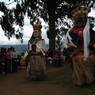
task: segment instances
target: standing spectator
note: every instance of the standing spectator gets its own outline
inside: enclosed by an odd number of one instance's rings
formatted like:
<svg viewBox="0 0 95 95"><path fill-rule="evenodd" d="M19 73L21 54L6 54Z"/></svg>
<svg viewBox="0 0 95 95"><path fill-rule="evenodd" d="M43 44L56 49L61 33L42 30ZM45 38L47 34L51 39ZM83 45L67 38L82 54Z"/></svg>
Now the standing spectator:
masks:
<svg viewBox="0 0 95 95"><path fill-rule="evenodd" d="M53 54L52 50L48 49L48 51L46 53L46 63L49 64L53 64L54 63Z"/></svg>
<svg viewBox="0 0 95 95"><path fill-rule="evenodd" d="M54 62L56 66L62 66L61 59L61 49L56 47L55 50L54 58L55 62Z"/></svg>
<svg viewBox="0 0 95 95"><path fill-rule="evenodd" d="M5 60L6 49L5 48L1 48L0 55L0 72L1 74L5 74L6 72L6 58Z"/></svg>
<svg viewBox="0 0 95 95"><path fill-rule="evenodd" d="M16 72L17 70L17 65L16 60L17 56L16 55L16 51L14 47L11 47L11 51L12 61L12 72Z"/></svg>
<svg viewBox="0 0 95 95"><path fill-rule="evenodd" d="M9 47L6 53L6 60L7 68L7 72L10 73L12 72L12 62L11 49Z"/></svg>
<svg viewBox="0 0 95 95"><path fill-rule="evenodd" d="M26 66L25 55L24 57L25 53L23 52L22 51L20 58L20 65L21 67Z"/></svg>

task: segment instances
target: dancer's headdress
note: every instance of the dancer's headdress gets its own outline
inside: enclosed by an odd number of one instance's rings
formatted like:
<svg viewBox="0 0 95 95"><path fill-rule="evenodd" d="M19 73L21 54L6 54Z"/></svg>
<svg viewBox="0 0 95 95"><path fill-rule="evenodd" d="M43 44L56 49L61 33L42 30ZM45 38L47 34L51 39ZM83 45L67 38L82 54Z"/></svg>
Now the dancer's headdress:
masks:
<svg viewBox="0 0 95 95"><path fill-rule="evenodd" d="M40 33L42 27L41 23L38 18L37 21L33 26L33 30L36 31L37 29Z"/></svg>
<svg viewBox="0 0 95 95"><path fill-rule="evenodd" d="M81 6L79 7L78 7L73 10L72 10L71 14L73 17L77 17L83 14L86 14L91 11L90 10L88 7Z"/></svg>

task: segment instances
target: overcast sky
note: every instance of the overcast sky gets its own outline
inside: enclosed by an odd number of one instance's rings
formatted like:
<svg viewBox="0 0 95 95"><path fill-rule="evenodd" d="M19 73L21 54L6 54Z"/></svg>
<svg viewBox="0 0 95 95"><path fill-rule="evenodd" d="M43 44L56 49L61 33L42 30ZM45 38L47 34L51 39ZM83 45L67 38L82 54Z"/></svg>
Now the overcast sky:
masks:
<svg viewBox="0 0 95 95"><path fill-rule="evenodd" d="M30 39L31 36L33 31L32 25L30 25L29 20L26 16L24 20L25 21L25 25L24 24L23 31L22 32L23 32L23 44L27 44L29 39ZM6 45L6 44L21 44L20 40L18 40L15 37L13 37L9 41L8 38L6 36L4 36L4 31L2 29L0 25L0 46L1 44ZM48 38L47 38L46 31L44 27L46 25L45 22L43 21L43 19L40 19L41 22L42 22L41 24L42 24L43 27L42 27L42 38L45 39L45 42L48 43ZM10 0L10 2L9 2L9 0L0 0L0 2L4 1L6 4L8 4L13 1L12 0ZM12 8L15 7L16 3L13 3L11 5L8 5L8 8ZM0 18L3 14L0 12ZM15 26L17 30L18 26ZM14 1L14 0L13 0Z"/></svg>
<svg viewBox="0 0 95 95"><path fill-rule="evenodd" d="M23 44L27 44L28 43L28 41L30 38L31 36L33 31L32 26L30 25L29 20L27 17L25 17L25 24L23 28L25 29L22 31L24 36L23 38ZM18 40L14 37L9 40L8 39L6 36L4 36L4 31L2 29L0 25L0 44L5 44L6 45L6 44L21 44L20 40ZM43 28L42 28L42 38L45 39L46 43L48 43L48 38L47 39L46 30L44 29L44 27L46 25L45 22L43 21L43 19L40 19L42 23ZM95 17L95 9L92 9L91 12L89 13L89 16L91 16L91 17ZM7 4L13 1L12 0L10 0L10 2L9 2L9 0L0 0L0 2L4 1ZM11 5L8 6L9 8L12 8L15 7L16 3L13 3ZM0 16L2 16L3 14L0 12ZM15 26L16 27L16 30L18 26ZM14 0L13 0L14 1Z"/></svg>

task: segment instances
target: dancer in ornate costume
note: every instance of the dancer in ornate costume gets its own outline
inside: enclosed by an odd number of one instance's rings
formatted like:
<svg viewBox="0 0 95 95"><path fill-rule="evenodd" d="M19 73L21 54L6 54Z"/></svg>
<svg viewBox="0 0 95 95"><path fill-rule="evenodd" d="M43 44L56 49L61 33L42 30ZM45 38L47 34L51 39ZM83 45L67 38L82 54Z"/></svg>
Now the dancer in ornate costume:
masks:
<svg viewBox="0 0 95 95"><path fill-rule="evenodd" d="M94 80L93 71L92 73L91 64L95 63L94 62L94 57L92 53L90 53L89 42L90 44L90 39L89 24L89 18L87 18L87 14L89 11L89 9L85 7L81 6L82 7L79 7L73 10L72 13L73 17L75 21L74 23L74 27L69 31L69 35L71 36L71 39L69 39L69 43L70 41L73 47L74 46L76 48L72 54L71 58L72 60L72 67L73 75L72 73L73 83L76 85L80 86L85 84L89 84L93 82Z"/></svg>
<svg viewBox="0 0 95 95"><path fill-rule="evenodd" d="M40 22L39 21L38 19L36 23L36 24L33 25L33 29L34 29L32 36L29 41L29 60L27 68L27 73L29 78L35 80L41 80L46 78L46 73L45 58L45 41L46 40L42 39L41 34L41 29L42 27Z"/></svg>

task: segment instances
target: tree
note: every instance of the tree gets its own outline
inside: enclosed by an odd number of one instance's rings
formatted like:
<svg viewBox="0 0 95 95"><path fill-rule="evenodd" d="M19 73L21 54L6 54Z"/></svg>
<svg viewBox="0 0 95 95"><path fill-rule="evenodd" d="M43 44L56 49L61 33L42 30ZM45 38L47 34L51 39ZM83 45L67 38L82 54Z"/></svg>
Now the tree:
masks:
<svg viewBox="0 0 95 95"><path fill-rule="evenodd" d="M30 23L32 24L36 18L40 16L41 17L46 21L48 22L49 26L49 31L47 33L49 40L49 48L53 51L54 51L55 45L55 38L57 34L58 34L56 30L58 26L58 18L62 20L66 15L68 18L72 18L71 13L72 10L77 7L82 5L90 7L93 6L94 2L94 0L90 1L91 0L54 0L52 5L51 0L14 0L14 2L17 2L16 8L10 10L9 8L8 10L4 2L0 2L0 12L1 10L4 14L3 18L2 16L0 23L1 22L2 29L5 31L6 37L7 35L10 39L10 37L15 34L17 38L22 38L22 35L19 31L17 35L16 33L13 27L14 22L21 27L23 27L24 23L24 17L27 12L27 16L31 17L30 18Z"/></svg>

